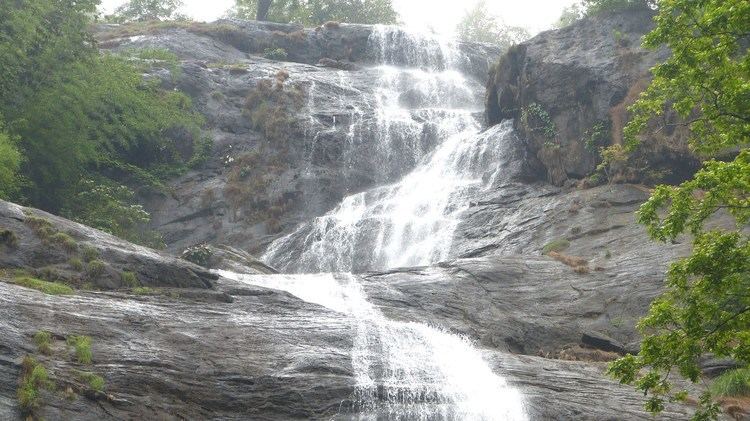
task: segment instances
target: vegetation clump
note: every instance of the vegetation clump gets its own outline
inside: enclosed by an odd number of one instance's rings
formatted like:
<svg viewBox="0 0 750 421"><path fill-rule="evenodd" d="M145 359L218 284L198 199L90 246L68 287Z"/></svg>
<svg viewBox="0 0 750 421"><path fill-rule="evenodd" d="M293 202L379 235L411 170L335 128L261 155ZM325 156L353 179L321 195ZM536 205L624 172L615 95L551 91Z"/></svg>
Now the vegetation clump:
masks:
<svg viewBox="0 0 750 421"><path fill-rule="evenodd" d="M89 387L90 390L97 392L103 392L105 387L105 382L104 378L94 373L90 372L80 371L76 371L76 376Z"/></svg>
<svg viewBox="0 0 750 421"><path fill-rule="evenodd" d="M104 274L106 267L106 263L100 260L96 259L89 262L87 266L87 274L92 278L96 278Z"/></svg>
<svg viewBox="0 0 750 421"><path fill-rule="evenodd" d="M10 247L15 248L18 244L18 239L17 235L13 231L5 229L0 229L0 243Z"/></svg>
<svg viewBox="0 0 750 421"><path fill-rule="evenodd" d="M42 354L48 355L51 354L51 339L52 337L50 333L46 331L38 331L34 336L34 341L37 347L37 350Z"/></svg>
<svg viewBox="0 0 750 421"><path fill-rule="evenodd" d="M84 261L88 263L96 259L100 256L99 251L95 248L89 245L85 245L82 250L81 254L83 258Z"/></svg>
<svg viewBox="0 0 750 421"><path fill-rule="evenodd" d="M121 275L122 281L125 286L133 288L140 286L140 283L135 273L126 271L124 271Z"/></svg>
<svg viewBox="0 0 750 421"><path fill-rule="evenodd" d="M28 276L22 276L14 278L14 283L20 286L37 290L49 295L70 295L74 293L74 291L70 286L56 282L51 282L42 280Z"/></svg>
<svg viewBox="0 0 750 421"><path fill-rule="evenodd" d="M57 232L50 237L50 241L57 244L61 245L67 252L72 253L78 250L78 245L76 241L69 235L65 233L61 232Z"/></svg>
<svg viewBox="0 0 750 421"><path fill-rule="evenodd" d="M26 414L31 413L39 407L41 403L41 389L52 389L55 385L50 381L48 373L45 367L30 356L26 356L22 362L21 377L17 393L17 398L22 411Z"/></svg>
<svg viewBox="0 0 750 421"><path fill-rule="evenodd" d="M209 267L211 258L213 255L211 248L206 244L199 244L187 248L182 252L181 257L183 259L204 267Z"/></svg>
<svg viewBox="0 0 750 421"><path fill-rule="evenodd" d="M286 49L280 48L268 48L263 51L263 56L269 60L282 61L286 60L288 56Z"/></svg>
<svg viewBox="0 0 750 421"><path fill-rule="evenodd" d="M548 255L552 252L561 252L565 250L570 247L570 241L564 238L560 238L549 242L549 243L545 244L542 250L542 255Z"/></svg>
<svg viewBox="0 0 750 421"><path fill-rule="evenodd" d="M77 362L83 364L92 364L91 338L87 336L77 335L71 335L66 338L66 343L73 348L75 356Z"/></svg>
<svg viewBox="0 0 750 421"><path fill-rule="evenodd" d="M84 269L84 265L81 259L77 257L73 257L69 259L68 263L71 268L76 271L81 271Z"/></svg>
<svg viewBox="0 0 750 421"><path fill-rule="evenodd" d="M733 397L750 396L750 368L740 368L738 369L728 370L713 380L710 386L710 390L713 396L718 397Z"/></svg>

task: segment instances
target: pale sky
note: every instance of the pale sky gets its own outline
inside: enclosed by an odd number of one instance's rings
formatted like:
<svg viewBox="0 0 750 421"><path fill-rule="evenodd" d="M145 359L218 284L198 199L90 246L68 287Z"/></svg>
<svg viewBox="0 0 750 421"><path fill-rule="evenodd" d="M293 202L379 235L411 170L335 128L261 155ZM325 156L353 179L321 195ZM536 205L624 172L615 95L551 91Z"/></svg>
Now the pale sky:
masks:
<svg viewBox="0 0 750 421"><path fill-rule="evenodd" d="M407 26L423 28L432 28L439 32L451 32L466 10L475 5L478 0L393 0L394 7L400 15L402 22ZM486 0L493 12L509 25L526 27L532 34L549 28L557 19L565 6L572 4L576 0ZM196 20L203 21L212 21L220 17L234 4L234 0L184 0L185 6L181 12ZM102 10L108 13L127 0L102 0Z"/></svg>

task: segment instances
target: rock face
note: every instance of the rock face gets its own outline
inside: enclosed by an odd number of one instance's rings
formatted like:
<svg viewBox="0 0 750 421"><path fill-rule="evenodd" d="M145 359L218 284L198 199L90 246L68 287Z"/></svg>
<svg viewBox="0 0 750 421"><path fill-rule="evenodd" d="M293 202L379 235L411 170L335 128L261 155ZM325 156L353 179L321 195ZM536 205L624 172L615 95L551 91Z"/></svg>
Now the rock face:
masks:
<svg viewBox="0 0 750 421"><path fill-rule="evenodd" d="M169 71L165 63L150 61L150 77L159 77L166 87L176 87L190 95L197 109L206 117L208 132L215 145L205 168L191 172L172 183L168 192L140 192L152 217L153 227L163 233L170 250L179 251L190 245L203 242L227 244L253 251L300 222L328 211L346 195L398 179L434 148L446 107L478 108L490 63L500 55L496 47L474 44L451 44L393 27L339 24L307 30L293 25L226 20L208 24L173 24L134 26L100 25L96 31L101 47L128 54L141 49L165 49L179 56L179 74ZM425 69L453 68L470 78L470 90L437 78ZM455 104L442 102L452 89ZM396 65L412 70L395 72Z"/></svg>
<svg viewBox="0 0 750 421"><path fill-rule="evenodd" d="M486 100L486 119L491 126L505 119L514 119L520 136L527 140L545 167L547 181L560 186L569 178L580 179L591 174L600 160L598 148L622 143L621 132L627 117L627 108L648 85L650 68L668 56L668 51L663 49L652 51L640 48L641 37L651 29L653 12L649 10L632 10L586 18L563 29L545 32L510 49L491 71ZM666 124L664 133L649 135L639 161L652 172L669 169L668 180L679 180L691 174L699 164L686 148L686 132ZM620 175L625 180L638 181L650 178L642 172L630 171ZM674 116L667 116L667 120L674 122Z"/></svg>
<svg viewBox="0 0 750 421"><path fill-rule="evenodd" d="M88 283L97 288L112 289L139 285L125 285L122 272L130 272L135 275L140 286L152 287L211 288L217 276L198 266L163 253L132 244L113 236L80 224L37 210L23 207L0 200L0 228L9 233L16 241L0 244L0 268L25 270L44 275L44 277L63 280L69 283L80 285ZM89 260L96 260L103 263L104 267L93 273ZM75 267L74 259L83 267Z"/></svg>

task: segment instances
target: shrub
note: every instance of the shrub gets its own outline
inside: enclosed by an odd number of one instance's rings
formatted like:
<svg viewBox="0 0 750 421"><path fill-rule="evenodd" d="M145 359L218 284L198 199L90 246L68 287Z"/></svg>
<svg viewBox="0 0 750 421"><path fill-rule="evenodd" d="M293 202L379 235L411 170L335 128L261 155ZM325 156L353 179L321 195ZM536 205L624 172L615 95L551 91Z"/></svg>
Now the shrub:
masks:
<svg viewBox="0 0 750 421"><path fill-rule="evenodd" d="M52 389L54 385L49 379L48 373L45 367L39 363L32 357L26 356L22 362L21 377L20 383L17 392L17 397L19 405L24 413L28 413L39 407L40 403L40 389Z"/></svg>
<svg viewBox="0 0 750 421"><path fill-rule="evenodd" d="M14 283L24 287L34 289L49 295L70 295L74 293L74 290L69 286L61 283L44 281L42 280L27 276L22 276L15 279Z"/></svg>
<svg viewBox="0 0 750 421"><path fill-rule="evenodd" d="M47 355L51 354L51 334L46 331L38 331L34 337L34 341L37 346L38 351L43 354Z"/></svg>
<svg viewBox="0 0 750 421"><path fill-rule="evenodd" d="M43 241L48 241L50 237L56 233L56 231L53 227L50 221L44 218L39 217L33 216L27 216L25 223L30 226L36 235Z"/></svg>
<svg viewBox="0 0 750 421"><path fill-rule="evenodd" d="M66 251L71 253L77 251L78 246L76 241L69 235L62 232L58 232L53 235L50 238L51 241L62 246Z"/></svg>
<svg viewBox="0 0 750 421"><path fill-rule="evenodd" d="M100 256L99 251L95 248L91 246L86 245L85 247L84 245L82 252L82 256L85 262L90 262L96 259Z"/></svg>
<svg viewBox="0 0 750 421"><path fill-rule="evenodd" d="M181 257L183 259L204 267L208 267L213 254L211 250L207 244L200 244L189 247L182 252Z"/></svg>
<svg viewBox="0 0 750 421"><path fill-rule="evenodd" d="M557 136L557 130L549 114L542 106L537 103L532 103L527 106L522 108L521 113L521 124L526 130L533 133L538 132L550 140L545 142L545 146L559 146L550 141ZM550 145L546 145L549 141Z"/></svg>
<svg viewBox="0 0 750 421"><path fill-rule="evenodd" d="M76 374L79 379L87 384L90 389L97 392L103 392L105 385L105 380L100 376L90 372L77 371Z"/></svg>
<svg viewBox="0 0 750 421"><path fill-rule="evenodd" d="M713 396L722 397L729 397L746 396L750 395L750 368L741 368L727 371L716 378L710 385L710 390Z"/></svg>
<svg viewBox="0 0 750 421"><path fill-rule="evenodd" d="M17 235L13 231L5 229L0 229L0 244L4 244L11 247L15 248L18 244L18 239Z"/></svg>
<svg viewBox="0 0 750 421"><path fill-rule="evenodd" d="M157 291L152 288L146 287L137 287L132 289L132 293L136 295L155 295Z"/></svg>
<svg viewBox="0 0 750 421"><path fill-rule="evenodd" d="M560 238L561 239L556 239L548 243L544 246L542 250L542 254L547 255L553 252L560 252L565 250L570 247L570 243L568 240Z"/></svg>
<svg viewBox="0 0 750 421"><path fill-rule="evenodd" d="M92 364L91 338L87 336L72 335L67 337L66 342L69 346L73 347L76 359L79 363L84 364Z"/></svg>
<svg viewBox="0 0 750 421"><path fill-rule="evenodd" d="M129 287L133 288L137 287L141 284L140 283L135 273L126 271L121 273L123 284Z"/></svg>
<svg viewBox="0 0 750 421"><path fill-rule="evenodd" d="M288 55L286 50L282 48L268 48L263 51L264 57L270 60L283 61L287 59Z"/></svg>
<svg viewBox="0 0 750 421"><path fill-rule="evenodd" d="M71 258L70 258L68 262L71 268L76 271L82 271L84 267L83 263L80 258L75 257Z"/></svg>
<svg viewBox="0 0 750 421"><path fill-rule="evenodd" d="M100 276L105 272L106 268L106 264L100 260L96 259L89 262L87 268L87 274L92 278L96 278Z"/></svg>

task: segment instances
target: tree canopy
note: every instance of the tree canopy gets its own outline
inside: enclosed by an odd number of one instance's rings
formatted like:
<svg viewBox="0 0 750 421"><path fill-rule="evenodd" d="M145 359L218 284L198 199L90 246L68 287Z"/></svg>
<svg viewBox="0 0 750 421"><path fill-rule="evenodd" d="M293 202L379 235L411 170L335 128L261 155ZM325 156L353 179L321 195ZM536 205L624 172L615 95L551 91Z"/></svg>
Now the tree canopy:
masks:
<svg viewBox="0 0 750 421"><path fill-rule="evenodd" d="M190 152L199 149L202 119L192 108L189 98L180 92L160 88L157 80L147 81L142 76L144 69L137 64L157 62L99 53L89 31L98 0L26 0L0 3L0 116L0 161L0 196L80 220L84 213L70 211L81 208L80 200L88 200L85 192L95 190L83 180L96 180L98 184L109 185L115 180L134 181L157 187L164 176L180 171L191 159ZM111 196L119 200L133 201L133 195L120 194ZM106 206L104 200L86 206ZM127 236L124 230L116 234Z"/></svg>
<svg viewBox="0 0 750 421"><path fill-rule="evenodd" d="M525 28L511 26L504 24L498 16L492 14L489 9L485 0L480 0L474 7L467 12L457 26L457 33L460 39L467 41L489 43L499 45L506 48L530 38L529 32Z"/></svg>
<svg viewBox="0 0 750 421"><path fill-rule="evenodd" d="M394 9L391 0L273 0L268 10L267 19L274 22L287 23L297 23L308 26L315 26L331 21L366 24L394 24L398 22L398 15ZM259 0L237 0L232 14L243 19L255 19L257 15Z"/></svg>
<svg viewBox="0 0 750 421"><path fill-rule="evenodd" d="M181 19L187 19L176 12L183 6L183 0L131 0L116 9L112 15L106 17L108 21L119 23L124 23L138 21L168 20Z"/></svg>
<svg viewBox="0 0 750 421"><path fill-rule="evenodd" d="M655 412L662 410L667 399L686 399L687 392L674 390L668 375L674 372L694 382L700 378L699 358L706 354L734 359L746 365L750 363L750 268L750 244L748 238L750 215L750 58L747 47L750 34L750 2L743 0L660 0L657 5L656 28L644 38L644 45L653 49L666 44L673 53L668 60L652 69L653 81L630 110L632 118L624 130L625 148L632 150L649 138L648 128L666 112L677 112L691 131L690 147L708 160L694 178L678 186L659 186L638 212L638 220L646 226L650 235L657 241L670 241L689 233L693 239L693 254L674 263L667 274L666 292L653 303L648 315L638 325L644 336L640 354L623 357L611 366L611 373L622 382L632 384L649 396L646 408ZM716 418L718 409L708 392L700 398L701 406L694 417L699 420ZM718 212L732 217L736 227L716 227L710 222Z"/></svg>

